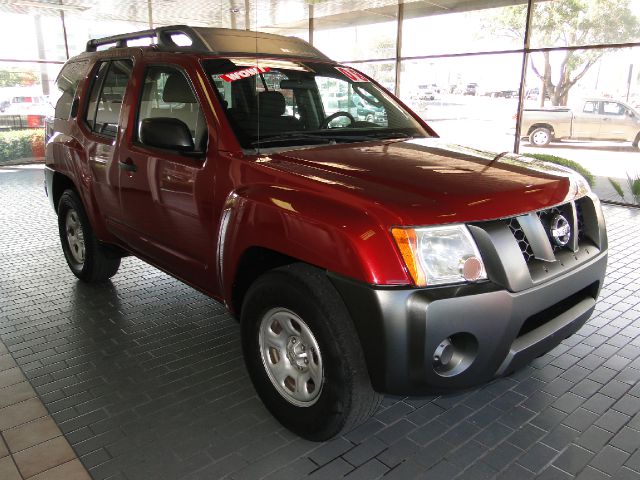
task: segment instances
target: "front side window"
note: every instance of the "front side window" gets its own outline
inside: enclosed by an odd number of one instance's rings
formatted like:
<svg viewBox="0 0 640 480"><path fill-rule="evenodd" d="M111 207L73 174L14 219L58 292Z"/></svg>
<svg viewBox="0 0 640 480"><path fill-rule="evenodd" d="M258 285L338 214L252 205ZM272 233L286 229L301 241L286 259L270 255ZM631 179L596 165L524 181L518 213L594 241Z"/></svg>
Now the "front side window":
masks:
<svg viewBox="0 0 640 480"><path fill-rule="evenodd" d="M84 76L88 65L88 61L81 61L68 63L64 66L56 80L57 96L57 101L54 97L55 110L54 114L55 118L67 120L70 115L73 101L80 81Z"/></svg>
<svg viewBox="0 0 640 480"><path fill-rule="evenodd" d="M85 121L94 132L112 138L116 137L120 113L128 82L133 69L133 62L128 59L102 62L96 71L90 95L89 104Z"/></svg>
<svg viewBox="0 0 640 480"><path fill-rule="evenodd" d="M138 133L143 120L150 118L171 118L183 122L191 133L196 151L204 151L206 146L207 132L206 123L199 103L190 82L182 70L172 66L155 66L147 69L138 113Z"/></svg>
<svg viewBox="0 0 640 480"><path fill-rule="evenodd" d="M624 114L626 110L624 106L616 102L608 102L604 101L603 104L603 114L608 115L613 115L620 116Z"/></svg>
<svg viewBox="0 0 640 480"><path fill-rule="evenodd" d="M235 58L207 60L203 63L241 145L246 149L267 148L286 148L327 143L361 142L379 139L426 137L429 133L385 91L372 83L362 74L354 69L326 63L262 59Z"/></svg>

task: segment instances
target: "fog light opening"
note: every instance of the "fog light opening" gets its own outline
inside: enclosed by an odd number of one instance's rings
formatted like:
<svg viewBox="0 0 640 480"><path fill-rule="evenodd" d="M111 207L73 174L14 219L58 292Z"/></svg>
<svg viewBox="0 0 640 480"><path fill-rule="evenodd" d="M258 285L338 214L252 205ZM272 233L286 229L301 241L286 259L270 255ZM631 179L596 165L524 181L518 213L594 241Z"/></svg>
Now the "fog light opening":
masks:
<svg viewBox="0 0 640 480"><path fill-rule="evenodd" d="M449 377L457 375L465 371L474 362L478 348L478 344L477 340L471 333L461 332L452 335L440 341L433 353L433 367L435 372L439 375L445 377Z"/></svg>

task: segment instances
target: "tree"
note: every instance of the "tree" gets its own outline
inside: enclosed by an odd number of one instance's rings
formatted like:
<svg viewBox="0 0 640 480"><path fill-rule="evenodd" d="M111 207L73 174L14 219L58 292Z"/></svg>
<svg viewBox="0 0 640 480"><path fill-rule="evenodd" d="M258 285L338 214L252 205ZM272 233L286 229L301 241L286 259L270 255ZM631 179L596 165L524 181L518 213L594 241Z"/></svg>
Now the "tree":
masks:
<svg viewBox="0 0 640 480"><path fill-rule="evenodd" d="M36 73L30 70L27 70L11 69L0 70L0 87L30 86L38 83L38 77Z"/></svg>
<svg viewBox="0 0 640 480"><path fill-rule="evenodd" d="M640 20L634 15L629 6L631 0L552 0L535 2L533 9L531 30L532 46L559 47L621 43L636 40L640 35ZM561 56L558 73L555 77L549 51L530 54L531 70L542 82L543 90L540 95L541 105L548 94L553 105L567 105L569 91L605 53L607 49L586 49L557 51ZM499 14L488 19L490 30L495 34L516 38L523 41L525 28L526 5L503 8ZM542 57L542 66L539 62Z"/></svg>

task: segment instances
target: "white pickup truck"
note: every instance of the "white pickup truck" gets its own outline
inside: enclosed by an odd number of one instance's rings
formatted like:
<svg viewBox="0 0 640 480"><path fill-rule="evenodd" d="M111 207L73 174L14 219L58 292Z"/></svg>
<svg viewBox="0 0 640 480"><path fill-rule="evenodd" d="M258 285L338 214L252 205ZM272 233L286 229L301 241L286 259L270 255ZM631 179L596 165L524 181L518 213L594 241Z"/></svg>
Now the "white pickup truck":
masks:
<svg viewBox="0 0 640 480"><path fill-rule="evenodd" d="M585 99L581 109L572 109L565 107L550 109L524 109L521 129L524 137L528 137L531 145L536 146L547 146L552 140L571 139L602 140L632 141L633 147L637 148L640 140L640 113L629 105L621 101L606 99Z"/></svg>

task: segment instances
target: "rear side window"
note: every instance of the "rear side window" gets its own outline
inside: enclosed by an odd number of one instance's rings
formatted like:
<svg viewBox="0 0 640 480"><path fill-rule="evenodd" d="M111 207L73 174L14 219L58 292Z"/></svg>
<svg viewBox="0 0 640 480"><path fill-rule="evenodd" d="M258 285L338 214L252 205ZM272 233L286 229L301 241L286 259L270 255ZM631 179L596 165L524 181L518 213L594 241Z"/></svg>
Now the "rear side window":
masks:
<svg viewBox="0 0 640 480"><path fill-rule="evenodd" d="M101 63L93 81L86 118L86 123L94 132L108 137L115 138L119 122L119 118L126 89L133 67L133 62L128 59Z"/></svg>
<svg viewBox="0 0 640 480"><path fill-rule="evenodd" d="M88 61L81 61L68 63L64 66L56 80L56 88L57 100L54 99L55 110L54 117L60 119L69 119L73 101L75 97L78 86L80 82L85 75L88 65Z"/></svg>

